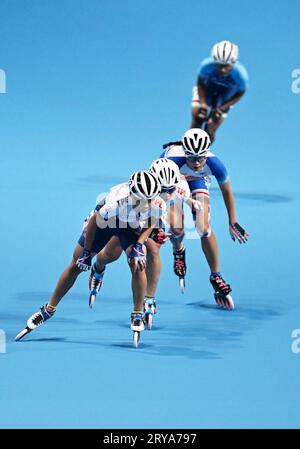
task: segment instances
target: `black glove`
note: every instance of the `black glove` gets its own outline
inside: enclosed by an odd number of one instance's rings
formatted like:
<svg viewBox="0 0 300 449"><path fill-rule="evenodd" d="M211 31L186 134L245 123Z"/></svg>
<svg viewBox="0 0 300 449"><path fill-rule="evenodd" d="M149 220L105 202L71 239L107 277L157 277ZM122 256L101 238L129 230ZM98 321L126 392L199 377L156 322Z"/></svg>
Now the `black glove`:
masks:
<svg viewBox="0 0 300 449"><path fill-rule="evenodd" d="M222 118L223 113L222 109L218 108L214 108L211 113L211 117L212 121L216 124L218 124Z"/></svg>
<svg viewBox="0 0 300 449"><path fill-rule="evenodd" d="M248 234L237 222L235 223L230 225L229 231L232 239L234 242L236 238L239 242L240 243L246 243L246 242L248 239Z"/></svg>
<svg viewBox="0 0 300 449"><path fill-rule="evenodd" d="M171 141L173 142L169 142L165 144L163 144L163 149L165 149L169 147L174 145L175 146L181 146L182 144L182 142L180 141Z"/></svg>

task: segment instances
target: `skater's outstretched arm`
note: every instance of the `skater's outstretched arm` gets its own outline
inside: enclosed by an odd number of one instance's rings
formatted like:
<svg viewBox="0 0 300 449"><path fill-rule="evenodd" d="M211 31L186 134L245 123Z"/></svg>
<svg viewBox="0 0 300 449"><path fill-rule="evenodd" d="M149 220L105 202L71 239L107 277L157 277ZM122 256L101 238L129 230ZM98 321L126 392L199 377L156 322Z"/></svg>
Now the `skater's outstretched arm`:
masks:
<svg viewBox="0 0 300 449"><path fill-rule="evenodd" d="M226 181L226 182L219 184L220 189L222 193L223 198L227 211L230 225L236 222L237 221L236 216L234 197L230 182L231 181Z"/></svg>
<svg viewBox="0 0 300 449"><path fill-rule="evenodd" d="M155 227L156 226L151 226L151 227L144 229L139 236L136 242L130 249L127 254L128 258L128 263L132 267L134 274L138 271L144 271L146 267L146 249L143 243L149 238Z"/></svg>
<svg viewBox="0 0 300 449"><path fill-rule="evenodd" d="M81 252L76 262L77 267L82 271L87 271L89 270L91 266L92 256L91 252L92 250L92 246L95 236L97 227L96 218L96 213L94 213L90 218L86 229L86 233L84 247Z"/></svg>
<svg viewBox="0 0 300 449"><path fill-rule="evenodd" d="M225 205L227 210L229 221L229 229L230 235L233 241L237 240L240 243L246 243L247 239L248 239L248 235L247 231L242 228L237 222L235 206L234 197L230 182L231 181L227 181L219 184L220 189L222 193Z"/></svg>
<svg viewBox="0 0 300 449"><path fill-rule="evenodd" d="M96 231L97 227L96 218L96 213L94 213L90 219L88 225L86 229L85 245L85 249L89 251L93 250L92 249L92 245L95 238Z"/></svg>

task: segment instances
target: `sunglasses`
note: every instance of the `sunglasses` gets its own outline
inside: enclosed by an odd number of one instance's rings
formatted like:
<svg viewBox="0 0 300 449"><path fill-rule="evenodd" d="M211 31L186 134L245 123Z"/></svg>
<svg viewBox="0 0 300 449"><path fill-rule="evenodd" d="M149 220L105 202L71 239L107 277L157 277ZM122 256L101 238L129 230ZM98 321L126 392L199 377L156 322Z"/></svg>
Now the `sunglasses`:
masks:
<svg viewBox="0 0 300 449"><path fill-rule="evenodd" d="M204 157L196 157L190 156L192 157L187 157L187 161L188 160L192 162L202 162L206 160L208 158Z"/></svg>
<svg viewBox="0 0 300 449"><path fill-rule="evenodd" d="M218 66L221 67L234 67L235 64L231 63L223 63L217 62Z"/></svg>
<svg viewBox="0 0 300 449"><path fill-rule="evenodd" d="M171 194L172 193L176 190L176 186L169 188L167 188L161 187L161 192L163 193L167 193Z"/></svg>

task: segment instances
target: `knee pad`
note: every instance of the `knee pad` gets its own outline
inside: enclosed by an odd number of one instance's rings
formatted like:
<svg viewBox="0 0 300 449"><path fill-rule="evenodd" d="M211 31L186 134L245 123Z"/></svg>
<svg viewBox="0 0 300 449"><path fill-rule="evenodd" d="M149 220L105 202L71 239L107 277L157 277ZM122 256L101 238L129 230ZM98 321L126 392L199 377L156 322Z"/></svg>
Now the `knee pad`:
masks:
<svg viewBox="0 0 300 449"><path fill-rule="evenodd" d="M209 228L204 232L196 226L196 229L201 239L204 238L209 238L211 235L212 231L210 225Z"/></svg>
<svg viewBox="0 0 300 449"><path fill-rule="evenodd" d="M172 238L176 240L184 237L185 232L184 231L183 229L180 234L178 234L174 233L172 229L170 227L169 232L170 234L171 232L171 238Z"/></svg>

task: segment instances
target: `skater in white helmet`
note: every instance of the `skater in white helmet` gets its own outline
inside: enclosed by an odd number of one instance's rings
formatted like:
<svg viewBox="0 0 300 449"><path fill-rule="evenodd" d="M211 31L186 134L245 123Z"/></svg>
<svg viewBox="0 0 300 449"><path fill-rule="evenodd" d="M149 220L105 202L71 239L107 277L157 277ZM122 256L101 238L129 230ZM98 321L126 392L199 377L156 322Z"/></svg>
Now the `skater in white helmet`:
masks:
<svg viewBox="0 0 300 449"><path fill-rule="evenodd" d="M215 44L212 49L211 57L203 60L200 67L197 80L197 85L193 88L192 107L192 119L191 128L200 128L204 125L213 143L216 131L226 117L231 107L240 100L245 93L248 87L248 75L244 66L238 61L239 51L238 46L231 42L225 40Z"/></svg>
<svg viewBox="0 0 300 449"><path fill-rule="evenodd" d="M163 158L158 158L151 165L149 171L155 175L161 184L161 196L166 203L168 212L165 223L161 222L159 227L152 232L146 243L147 251L147 266L146 270L147 276L147 291L145 299L145 319L149 330L152 326L153 316L156 312L156 292L161 270L160 248L176 230L176 225L181 224L183 202L187 203L190 207L200 208L200 203L191 198L191 193L184 176L180 174L179 168L176 163L169 159ZM170 225L170 232L166 232L166 225ZM180 213L176 215L177 207Z"/></svg>
<svg viewBox="0 0 300 449"><path fill-rule="evenodd" d="M194 210L193 216L196 228L201 240L201 245L210 269L210 281L215 291L215 298L218 304L230 309L234 307L233 301L230 295L231 289L230 285L225 282L220 272L217 241L210 224L210 206L209 189L212 176L216 178L223 197L228 216L230 235L233 241L237 240L240 243L246 243L249 235L237 221L234 198L226 168L222 163L213 153L209 151L210 145L210 136L203 130L197 128L188 130L183 136L181 141L167 144L162 157L169 158L175 162L186 179L192 194L193 198L198 200L201 204L201 210ZM184 235L184 228L176 230L177 236L173 236L172 240L174 252L174 270L176 275L181 276L185 275L186 270L185 253L185 249L182 243Z"/></svg>
<svg viewBox="0 0 300 449"><path fill-rule="evenodd" d="M147 257L146 242L153 231L160 223L164 222L166 214L166 204L159 195L161 191L161 186L156 176L149 172L135 172L128 182L112 188L105 201L105 205L96 213L94 220L94 226L102 226L103 220L116 218L117 230L114 237L97 255L96 260L92 268L90 279L90 286L91 292L90 301L94 302L96 295L100 289L105 267L116 259L112 256L111 245L114 249L117 241L126 254L132 274L132 288L134 309L131 315L131 328L134 332L134 343L137 347L140 332L144 330L144 299L146 295L147 281L146 271L147 263Z"/></svg>
<svg viewBox="0 0 300 449"><path fill-rule="evenodd" d="M143 302L146 291L145 276L145 264L146 256L144 242L165 213L166 207L163 200L159 199L160 185L156 177L146 172L136 172L131 177L128 183L121 184L112 188L110 192L97 206L88 217L85 222L82 234L75 248L72 262L61 275L55 290L49 302L28 319L26 328L16 336L16 340L19 340L53 316L60 301L73 285L80 273L91 268L92 258L103 249L106 258L111 262L117 259L121 255L122 249L126 250L129 264L132 270L133 282L133 292L134 310L132 316L132 326L142 331L143 325ZM101 287L105 266L101 266L99 270L97 264L93 264L90 280L91 291L90 302L94 300L97 293Z"/></svg>

